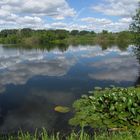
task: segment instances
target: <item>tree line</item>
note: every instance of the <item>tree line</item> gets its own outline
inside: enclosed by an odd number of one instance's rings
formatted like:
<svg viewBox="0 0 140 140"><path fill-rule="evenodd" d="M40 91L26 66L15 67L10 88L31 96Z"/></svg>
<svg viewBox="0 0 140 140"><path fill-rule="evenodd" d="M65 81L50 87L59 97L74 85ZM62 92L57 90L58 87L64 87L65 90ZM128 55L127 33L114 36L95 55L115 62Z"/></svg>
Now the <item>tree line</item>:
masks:
<svg viewBox="0 0 140 140"><path fill-rule="evenodd" d="M131 41L133 37L132 32L133 31L124 31L116 33L109 32L106 30L104 30L100 33L95 33L94 31L90 31L82 30L83 31L75 30L69 31L61 29L51 30L35 30L28 28L24 28L22 29L9 29L1 30L0 33L0 43L3 44L25 44L29 45L40 44L51 44L49 43L56 44L71 44L75 43L79 44L84 43L97 43L99 44L105 42L126 42Z"/></svg>

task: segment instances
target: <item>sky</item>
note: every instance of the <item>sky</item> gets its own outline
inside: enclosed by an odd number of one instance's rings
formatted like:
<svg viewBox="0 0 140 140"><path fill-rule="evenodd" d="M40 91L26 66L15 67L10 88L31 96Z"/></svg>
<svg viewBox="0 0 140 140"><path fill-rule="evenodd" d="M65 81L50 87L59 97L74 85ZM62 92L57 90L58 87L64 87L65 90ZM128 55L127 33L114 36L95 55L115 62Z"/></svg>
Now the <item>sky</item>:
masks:
<svg viewBox="0 0 140 140"><path fill-rule="evenodd" d="M45 29L51 29L82 30L87 30L91 31L100 32L103 30L107 30L113 32L117 32L129 29L129 26L132 21L132 17L135 13L136 10L138 6L138 1L140 0L0 0L0 30L5 29L22 28Z"/></svg>

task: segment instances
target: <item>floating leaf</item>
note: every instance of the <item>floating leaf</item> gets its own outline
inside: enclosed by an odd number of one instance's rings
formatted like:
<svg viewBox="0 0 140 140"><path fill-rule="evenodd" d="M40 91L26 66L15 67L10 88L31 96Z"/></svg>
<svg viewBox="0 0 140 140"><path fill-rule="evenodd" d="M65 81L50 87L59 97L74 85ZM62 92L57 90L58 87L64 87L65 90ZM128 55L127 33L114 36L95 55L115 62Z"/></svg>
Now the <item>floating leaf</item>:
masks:
<svg viewBox="0 0 140 140"><path fill-rule="evenodd" d="M69 107L61 106L57 106L53 109L57 112L63 113L67 113L71 110L70 109Z"/></svg>

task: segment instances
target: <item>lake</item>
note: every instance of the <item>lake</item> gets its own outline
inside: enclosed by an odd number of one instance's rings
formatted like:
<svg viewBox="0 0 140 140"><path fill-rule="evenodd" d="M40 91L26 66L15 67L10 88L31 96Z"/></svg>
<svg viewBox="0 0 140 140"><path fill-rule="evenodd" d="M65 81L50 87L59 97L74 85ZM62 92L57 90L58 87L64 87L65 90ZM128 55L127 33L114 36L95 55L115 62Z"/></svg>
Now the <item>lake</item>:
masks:
<svg viewBox="0 0 140 140"><path fill-rule="evenodd" d="M135 86L138 84L139 74L139 64L133 52L133 46L130 45L127 49L122 50L115 46L109 47L105 49L98 45L93 46L91 45L81 46L83 45L75 46L70 46L66 49L55 48L49 51L44 49L28 49L28 50L21 48L20 49L9 47L5 47L2 45L0 45L0 132L3 133L11 132L15 132L21 128L23 130L33 131L37 128L45 127L49 131L66 131L71 128L68 124L68 120L73 115L72 111L66 114L55 112L54 109L57 106L64 106L71 107L73 102L77 99L81 97L81 95L86 94L95 87L108 87L111 85L126 87L131 86Z"/></svg>

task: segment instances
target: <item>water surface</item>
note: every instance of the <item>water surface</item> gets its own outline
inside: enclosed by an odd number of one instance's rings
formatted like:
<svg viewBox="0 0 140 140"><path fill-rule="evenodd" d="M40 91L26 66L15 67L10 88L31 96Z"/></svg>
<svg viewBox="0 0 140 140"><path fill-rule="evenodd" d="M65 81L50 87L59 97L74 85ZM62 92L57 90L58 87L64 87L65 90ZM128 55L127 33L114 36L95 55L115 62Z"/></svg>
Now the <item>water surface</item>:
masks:
<svg viewBox="0 0 140 140"><path fill-rule="evenodd" d="M106 49L102 49L102 47L97 45L95 46L69 46L67 50L62 52L61 50L56 48L50 51L38 49L30 49L30 50L5 47L4 48L1 44L0 49L0 131L4 133L9 132L7 131L14 132L20 128L24 130L28 130L32 131L36 128L40 128L45 127L49 131L67 130L70 127L66 124L72 113L62 114L54 111L54 107L58 105L71 107L72 103L77 99L83 94L87 94L89 90L91 90L95 87L107 87L111 85L127 87L130 86L135 86L139 77L139 65L137 60L132 51L132 46L130 46L125 50L120 50L116 45Z"/></svg>

